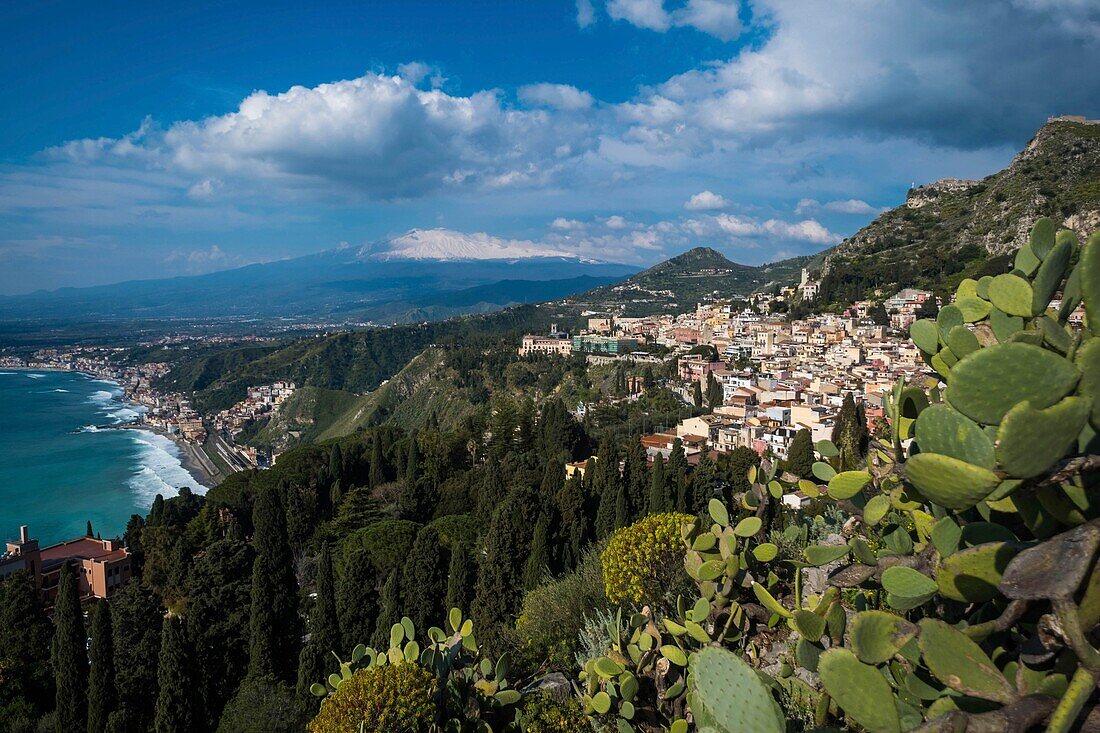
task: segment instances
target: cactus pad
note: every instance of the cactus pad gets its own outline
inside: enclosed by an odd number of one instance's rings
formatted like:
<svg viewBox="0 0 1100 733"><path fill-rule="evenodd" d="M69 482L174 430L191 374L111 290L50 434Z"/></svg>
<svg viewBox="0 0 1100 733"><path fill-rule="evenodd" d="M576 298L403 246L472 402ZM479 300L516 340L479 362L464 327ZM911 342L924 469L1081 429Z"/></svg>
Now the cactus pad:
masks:
<svg viewBox="0 0 1100 733"><path fill-rule="evenodd" d="M977 338L973 332L965 326L954 326L946 337L947 345L956 356L961 359L979 348L979 343ZM988 314L989 310L987 307L985 313L973 320L978 320Z"/></svg>
<svg viewBox="0 0 1100 733"><path fill-rule="evenodd" d="M998 485L999 479L992 471L945 455L933 453L922 453L912 457L906 462L905 471L908 478L926 498L942 506L959 511L972 507L989 495Z"/></svg>
<svg viewBox="0 0 1100 733"><path fill-rule="evenodd" d="M920 623L919 646L927 666L940 681L955 690L969 696L1010 705L1017 697L1015 689L979 646L965 634L939 619L925 618Z"/></svg>
<svg viewBox="0 0 1100 733"><path fill-rule="evenodd" d="M878 668L861 663L852 652L843 648L833 648L823 654L818 662L818 672L825 689L847 716L872 733L897 733L902 729L892 688Z"/></svg>
<svg viewBox="0 0 1100 733"><path fill-rule="evenodd" d="M1100 335L1100 232L1093 232L1082 249L1078 267L1081 296L1084 302L1089 328L1093 335Z"/></svg>
<svg viewBox="0 0 1100 733"><path fill-rule="evenodd" d="M1021 343L1002 343L971 354L952 368L951 381L946 390L945 397L950 404L965 415L983 424L996 424L1017 403L1027 400L1037 409L1049 407L1070 393L1080 377L1080 372L1071 362L1054 353L1033 345Z"/></svg>
<svg viewBox="0 0 1100 733"><path fill-rule="evenodd" d="M994 306L1007 314L1019 316L1032 316L1033 289L1028 281L1021 277L1011 274L1003 274L995 277L989 287L990 298Z"/></svg>
<svg viewBox="0 0 1100 733"><path fill-rule="evenodd" d="M1037 476L1048 470L1073 447L1090 414L1091 399L1079 397L1067 397L1060 402L1046 409L1035 409L1026 401L1017 404L1006 414L998 429L996 454L1000 464L1009 475L1018 478L1028 478Z"/></svg>
<svg viewBox="0 0 1100 733"><path fill-rule="evenodd" d="M1084 342L1078 349L1075 356L1075 361L1082 375L1077 388L1077 394L1092 399L1090 419L1093 428L1100 430L1100 338L1093 338Z"/></svg>
<svg viewBox="0 0 1100 733"><path fill-rule="evenodd" d="M1048 217L1042 217L1035 222L1031 230L1028 244L1035 256L1044 261L1055 244L1057 228L1055 222Z"/></svg>
<svg viewBox="0 0 1100 733"><path fill-rule="evenodd" d="M1032 285L1033 293L1032 314L1038 314L1044 312L1051 299L1062 283L1064 277L1075 247L1071 242L1063 238L1054 245L1033 278Z"/></svg>
<svg viewBox="0 0 1100 733"><path fill-rule="evenodd" d="M994 542L979 545L957 552L944 559L935 574L940 593L946 597L959 601L977 603L988 601L997 596L999 583L1009 563L1019 550L1017 546L1007 542Z"/></svg>
<svg viewBox="0 0 1100 733"><path fill-rule="evenodd" d="M992 305L987 301L975 296L969 296L967 297L960 297L955 304L959 309L965 322L972 323L984 319L989 313Z"/></svg>
<svg viewBox="0 0 1100 733"><path fill-rule="evenodd" d="M692 654L689 667L689 681L691 709L699 728L711 727L726 733L737 731L758 731L762 733L783 733L785 725L781 712L758 673L737 655L723 649L711 647Z"/></svg>
<svg viewBox="0 0 1100 733"><path fill-rule="evenodd" d="M910 327L910 337L918 348L929 354L933 354L937 352L939 348L939 331L936 322L930 319L921 319L914 322Z"/></svg>
<svg viewBox="0 0 1100 733"><path fill-rule="evenodd" d="M916 421L916 440L922 452L942 454L982 467L992 469L995 462L993 442L980 426L950 406L942 403L933 405L921 412Z"/></svg>
<svg viewBox="0 0 1100 733"><path fill-rule="evenodd" d="M919 627L899 616L882 610L870 610L856 614L851 621L850 634L851 648L861 661L868 664L880 664L889 660L917 634Z"/></svg>
<svg viewBox="0 0 1100 733"><path fill-rule="evenodd" d="M997 340L1003 343L1009 341L1012 335L1023 328L1023 319L1018 316L1011 316L996 308L992 308L990 313L989 320L989 324Z"/></svg>
<svg viewBox="0 0 1100 733"><path fill-rule="evenodd" d="M828 492L830 497L841 500L852 498L862 490L871 480L871 475L864 471L844 471L833 476L828 482Z"/></svg>

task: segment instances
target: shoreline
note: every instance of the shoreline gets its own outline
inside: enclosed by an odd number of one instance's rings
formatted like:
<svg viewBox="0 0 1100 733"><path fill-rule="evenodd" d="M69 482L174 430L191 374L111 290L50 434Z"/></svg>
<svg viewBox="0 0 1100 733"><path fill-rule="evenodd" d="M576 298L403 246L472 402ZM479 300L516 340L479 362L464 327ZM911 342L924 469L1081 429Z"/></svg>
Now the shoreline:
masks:
<svg viewBox="0 0 1100 733"><path fill-rule="evenodd" d="M208 490L218 485L221 479L221 473L209 458L202 452L201 448L193 445L187 441L160 428L140 421L112 425L96 426L100 429L118 429L143 430L170 439L179 449L180 455L177 457L183 469L199 484ZM139 411L146 409L144 405L130 400L126 388L113 377L79 370L53 367L5 367L11 371L28 372L50 372L79 374L90 379L113 385L123 392L118 399L124 406Z"/></svg>

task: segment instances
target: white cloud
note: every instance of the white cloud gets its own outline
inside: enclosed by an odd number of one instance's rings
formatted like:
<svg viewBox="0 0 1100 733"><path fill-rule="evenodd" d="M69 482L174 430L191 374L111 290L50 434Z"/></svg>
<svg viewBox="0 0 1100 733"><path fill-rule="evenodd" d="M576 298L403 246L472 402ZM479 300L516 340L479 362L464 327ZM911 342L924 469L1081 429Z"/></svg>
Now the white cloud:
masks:
<svg viewBox="0 0 1100 733"><path fill-rule="evenodd" d="M707 190L702 191L702 192L692 195L688 201L684 203L684 208L691 211L718 210L729 207L729 202L722 196Z"/></svg>
<svg viewBox="0 0 1100 733"><path fill-rule="evenodd" d="M675 25L689 26L725 41L735 40L741 34L743 27L739 17L740 0L689 0L684 7L673 14L673 21Z"/></svg>
<svg viewBox="0 0 1100 733"><path fill-rule="evenodd" d="M607 11L611 18L628 22L636 26L660 32L667 31L671 25L671 18L664 8L662 0L607 0Z"/></svg>
<svg viewBox="0 0 1100 733"><path fill-rule="evenodd" d="M578 26L582 28L586 28L595 23L595 9L591 0L576 0L576 18Z"/></svg>
<svg viewBox="0 0 1100 733"><path fill-rule="evenodd" d="M616 215L605 218L604 222L607 227L611 229L624 229L630 225L623 216Z"/></svg>
<svg viewBox="0 0 1100 733"><path fill-rule="evenodd" d="M209 199L214 196L215 192L223 185L219 178L207 178L197 182L188 189L188 196L194 199Z"/></svg>
<svg viewBox="0 0 1100 733"><path fill-rule="evenodd" d="M585 228L585 223L576 219L570 219L562 217L556 217L551 223L551 229L570 231L580 230Z"/></svg>
<svg viewBox="0 0 1100 733"><path fill-rule="evenodd" d="M562 84L541 83L520 87L517 94L521 100L530 105L539 105L561 110L572 111L588 109L594 104L594 99L591 94L570 85Z"/></svg>
<svg viewBox="0 0 1100 733"><path fill-rule="evenodd" d="M874 207L865 201L860 199L834 200L823 204L816 199L804 198L797 203L795 213L800 215L806 213L822 210L833 213L862 215L877 214L887 209Z"/></svg>

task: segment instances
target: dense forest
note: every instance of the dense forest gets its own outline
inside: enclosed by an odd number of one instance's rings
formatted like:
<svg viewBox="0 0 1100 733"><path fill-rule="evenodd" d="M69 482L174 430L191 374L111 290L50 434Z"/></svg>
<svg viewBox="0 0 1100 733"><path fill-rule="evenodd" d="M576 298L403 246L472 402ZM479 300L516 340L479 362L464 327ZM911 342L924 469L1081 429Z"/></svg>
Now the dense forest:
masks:
<svg viewBox="0 0 1100 733"><path fill-rule="evenodd" d="M500 731L801 731L843 727L873 731L1099 730L1100 510L1096 502L1100 446L1100 233L1081 248L1073 234L1041 219L1010 271L961 282L952 303L913 325L910 336L935 373L927 384L898 384L887 401L888 424L871 436L860 403L846 398L831 439L815 444L802 432L784 463L744 448L691 461L680 444L650 462L627 413L577 419L554 391L502 389L550 364L456 346L449 358L483 392L480 408L444 425L431 413L413 430L386 421L342 438L287 451L272 470L235 474L202 498L185 490L130 521L125 537L137 575L117 596L82 613L72 573L63 573L51 621L25 578L13 576L0 585L0 724L13 731ZM581 362L559 361L551 378L585 389L620 390L624 375L611 371L594 381ZM645 399L661 403L660 374L649 374ZM584 469L567 477L566 463L584 461Z"/></svg>

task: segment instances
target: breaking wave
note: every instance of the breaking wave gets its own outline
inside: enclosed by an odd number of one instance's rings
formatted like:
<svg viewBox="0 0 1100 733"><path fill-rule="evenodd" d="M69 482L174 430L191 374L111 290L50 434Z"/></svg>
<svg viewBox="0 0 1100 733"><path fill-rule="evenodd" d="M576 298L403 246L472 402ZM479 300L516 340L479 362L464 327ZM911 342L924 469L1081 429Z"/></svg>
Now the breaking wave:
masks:
<svg viewBox="0 0 1100 733"><path fill-rule="evenodd" d="M150 506L158 493L166 498L176 496L180 487L186 486L196 493L203 494L207 491L182 465L179 447L168 438L158 434L143 430L127 430L138 447L138 464L128 483L138 502L145 506Z"/></svg>

